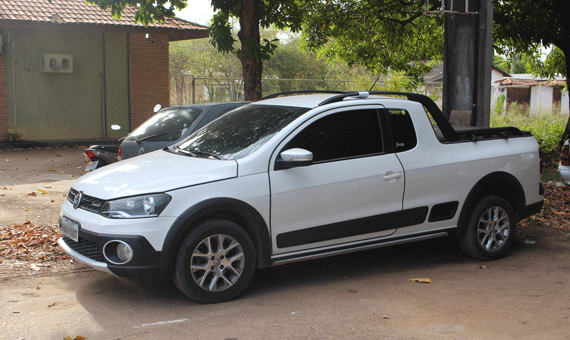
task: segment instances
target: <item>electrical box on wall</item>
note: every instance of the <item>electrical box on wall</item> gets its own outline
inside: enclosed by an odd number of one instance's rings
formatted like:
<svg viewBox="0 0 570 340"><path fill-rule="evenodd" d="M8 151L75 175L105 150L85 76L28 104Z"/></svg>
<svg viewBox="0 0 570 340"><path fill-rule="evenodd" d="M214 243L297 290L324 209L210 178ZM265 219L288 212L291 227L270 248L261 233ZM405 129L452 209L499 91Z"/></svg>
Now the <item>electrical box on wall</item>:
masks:
<svg viewBox="0 0 570 340"><path fill-rule="evenodd" d="M40 55L39 66L39 71L45 73L73 73L73 56L69 54L61 54L45 53Z"/></svg>

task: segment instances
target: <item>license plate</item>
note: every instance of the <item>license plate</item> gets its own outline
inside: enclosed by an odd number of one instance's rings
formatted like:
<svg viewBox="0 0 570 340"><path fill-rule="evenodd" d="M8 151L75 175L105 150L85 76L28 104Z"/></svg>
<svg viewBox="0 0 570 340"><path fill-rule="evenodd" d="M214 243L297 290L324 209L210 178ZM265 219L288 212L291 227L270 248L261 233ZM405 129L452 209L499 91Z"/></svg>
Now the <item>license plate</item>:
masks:
<svg viewBox="0 0 570 340"><path fill-rule="evenodd" d="M78 242L78 240L79 224L63 216L60 222L61 232L62 236L71 239L76 242Z"/></svg>

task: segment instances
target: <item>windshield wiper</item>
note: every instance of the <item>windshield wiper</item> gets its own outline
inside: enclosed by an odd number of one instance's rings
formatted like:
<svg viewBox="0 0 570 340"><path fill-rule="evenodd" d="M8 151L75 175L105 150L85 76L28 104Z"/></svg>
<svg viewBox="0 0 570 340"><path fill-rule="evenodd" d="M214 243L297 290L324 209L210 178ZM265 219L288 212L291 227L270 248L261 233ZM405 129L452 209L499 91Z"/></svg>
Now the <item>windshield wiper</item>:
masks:
<svg viewBox="0 0 570 340"><path fill-rule="evenodd" d="M139 144L143 141L154 138L165 135L169 132L162 132L164 133L155 134L143 137L136 140L136 143Z"/></svg>
<svg viewBox="0 0 570 340"><path fill-rule="evenodd" d="M179 152L184 153L182 154L188 155L193 157L197 157L199 156L195 153L181 148L177 146L176 145L176 150Z"/></svg>
<svg viewBox="0 0 570 340"><path fill-rule="evenodd" d="M218 155L208 152L197 150L196 149L190 150L183 149L178 146L176 146L177 151L181 152L188 155L195 157L199 157L214 158L220 160L227 160L222 156Z"/></svg>
<svg viewBox="0 0 570 340"><path fill-rule="evenodd" d="M214 154L210 152L201 151L199 150L194 149L190 151L187 152L192 152L201 156L211 157L220 160L225 160L225 158L219 155Z"/></svg>

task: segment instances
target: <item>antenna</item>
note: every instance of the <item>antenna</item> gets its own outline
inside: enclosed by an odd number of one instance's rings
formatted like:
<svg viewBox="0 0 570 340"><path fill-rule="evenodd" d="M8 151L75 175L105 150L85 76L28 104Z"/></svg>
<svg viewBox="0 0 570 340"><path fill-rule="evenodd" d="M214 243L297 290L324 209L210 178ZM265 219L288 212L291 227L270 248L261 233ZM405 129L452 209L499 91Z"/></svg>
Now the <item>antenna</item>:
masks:
<svg viewBox="0 0 570 340"><path fill-rule="evenodd" d="M375 86L381 75L380 73L379 75L376 79L374 83L372 85L369 91L368 92L372 91L373 87Z"/></svg>

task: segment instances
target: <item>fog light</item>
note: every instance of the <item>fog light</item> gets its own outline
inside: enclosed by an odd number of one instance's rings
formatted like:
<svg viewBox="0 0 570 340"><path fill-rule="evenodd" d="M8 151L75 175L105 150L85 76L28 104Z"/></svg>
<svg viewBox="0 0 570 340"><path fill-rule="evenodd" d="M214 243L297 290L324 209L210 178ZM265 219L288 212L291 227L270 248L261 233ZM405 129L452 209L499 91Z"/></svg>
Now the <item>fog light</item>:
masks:
<svg viewBox="0 0 570 340"><path fill-rule="evenodd" d="M125 243L119 243L117 247L117 254L119 258L122 262L128 262L132 259L133 255L133 252L131 247Z"/></svg>
<svg viewBox="0 0 570 340"><path fill-rule="evenodd" d="M114 264L120 265L128 263L132 259L134 254L132 248L126 243L122 241L114 240L106 243L103 248L103 253L106 259L110 262Z"/></svg>

